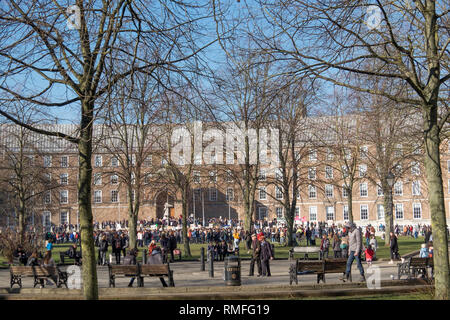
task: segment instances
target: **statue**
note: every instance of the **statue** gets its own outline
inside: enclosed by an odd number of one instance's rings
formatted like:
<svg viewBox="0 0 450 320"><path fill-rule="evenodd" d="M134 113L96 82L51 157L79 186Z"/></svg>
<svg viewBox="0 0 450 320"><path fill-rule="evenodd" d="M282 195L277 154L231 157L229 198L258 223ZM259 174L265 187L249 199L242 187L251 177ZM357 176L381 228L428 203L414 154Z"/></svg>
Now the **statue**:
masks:
<svg viewBox="0 0 450 320"><path fill-rule="evenodd" d="M170 204L166 202L164 206L164 214L163 218L166 219L170 218L169 217L169 209L171 206Z"/></svg>

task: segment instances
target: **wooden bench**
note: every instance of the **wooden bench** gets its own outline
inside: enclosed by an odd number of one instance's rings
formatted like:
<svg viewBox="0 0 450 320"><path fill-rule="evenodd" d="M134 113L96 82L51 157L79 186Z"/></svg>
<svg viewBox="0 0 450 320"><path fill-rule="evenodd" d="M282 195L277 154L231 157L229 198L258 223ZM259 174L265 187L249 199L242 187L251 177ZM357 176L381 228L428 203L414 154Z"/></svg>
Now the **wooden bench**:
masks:
<svg viewBox="0 0 450 320"><path fill-rule="evenodd" d="M170 270L169 264L139 264L140 270L139 269L140 277L140 286L144 287L144 277L159 277L159 278L164 288L168 286L165 281L164 276L168 277L169 286L174 288L173 270Z"/></svg>
<svg viewBox="0 0 450 320"><path fill-rule="evenodd" d="M12 288L14 284L18 284L21 289L22 287L22 277L34 277L34 287L42 283L41 280L51 279L53 275L57 277L57 287L61 287L64 283L67 289L67 273L62 271L57 267L30 266L10 266L10 288Z"/></svg>
<svg viewBox="0 0 450 320"><path fill-rule="evenodd" d="M318 259L320 259L320 247L310 246L306 246L308 247L294 247L289 250L289 260L291 260L294 258L294 254L297 253L303 253L304 255L304 260L310 260L308 255L311 254L316 254L318 255Z"/></svg>
<svg viewBox="0 0 450 320"><path fill-rule="evenodd" d="M139 267L138 265L114 265L108 264L109 274L109 287L112 287L111 286L115 288L115 278L118 276L129 277L133 277L138 279L138 286L140 286Z"/></svg>
<svg viewBox="0 0 450 320"><path fill-rule="evenodd" d="M298 275L311 274L317 274L317 284L322 280L325 284L325 273L343 273L345 279L345 273L346 269L347 259L343 258L337 258L333 259L315 260L314 261L308 260L303 260L297 259L295 264L292 264L289 271L290 275L290 285L295 281L298 285ZM351 282L352 281L350 272L349 278Z"/></svg>
<svg viewBox="0 0 450 320"><path fill-rule="evenodd" d="M398 279L401 279L402 276L407 276L409 280L413 277L415 277L421 273L429 282L430 278L428 272L428 268L431 268L431 279L433 276L433 268L434 270L433 258L410 257L406 259L402 263L398 263Z"/></svg>

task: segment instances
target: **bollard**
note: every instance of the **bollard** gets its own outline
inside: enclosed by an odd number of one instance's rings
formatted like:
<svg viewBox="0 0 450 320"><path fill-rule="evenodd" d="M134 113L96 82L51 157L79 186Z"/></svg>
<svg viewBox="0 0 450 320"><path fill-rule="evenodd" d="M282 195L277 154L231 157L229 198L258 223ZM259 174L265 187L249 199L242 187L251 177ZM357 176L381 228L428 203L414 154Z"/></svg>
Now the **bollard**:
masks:
<svg viewBox="0 0 450 320"><path fill-rule="evenodd" d="M205 256L204 258L205 249L203 246L201 249L200 255L201 263L201 267L200 271L205 271Z"/></svg>
<svg viewBox="0 0 450 320"><path fill-rule="evenodd" d="M210 278L214 278L214 258L212 253L210 253L209 256L209 276Z"/></svg>
<svg viewBox="0 0 450 320"><path fill-rule="evenodd" d="M142 263L145 264L147 263L147 250L144 249L142 252Z"/></svg>

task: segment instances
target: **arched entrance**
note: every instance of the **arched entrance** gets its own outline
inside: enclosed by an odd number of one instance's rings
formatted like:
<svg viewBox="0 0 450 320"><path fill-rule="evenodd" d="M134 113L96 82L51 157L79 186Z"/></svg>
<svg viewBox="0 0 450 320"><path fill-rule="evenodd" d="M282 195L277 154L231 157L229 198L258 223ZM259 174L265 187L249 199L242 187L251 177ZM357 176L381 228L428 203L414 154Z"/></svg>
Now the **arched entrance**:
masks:
<svg viewBox="0 0 450 320"><path fill-rule="evenodd" d="M164 212L165 204L168 203L169 205L169 214L170 218L175 216L174 203L174 197L165 190L159 193L156 198L156 217L162 219L164 216Z"/></svg>

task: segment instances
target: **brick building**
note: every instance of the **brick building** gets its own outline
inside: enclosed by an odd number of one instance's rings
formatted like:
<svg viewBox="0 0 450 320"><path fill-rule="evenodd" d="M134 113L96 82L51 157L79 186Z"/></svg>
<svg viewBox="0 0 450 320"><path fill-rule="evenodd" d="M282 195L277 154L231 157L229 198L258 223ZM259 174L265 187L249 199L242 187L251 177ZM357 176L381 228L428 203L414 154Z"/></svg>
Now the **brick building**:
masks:
<svg viewBox="0 0 450 320"><path fill-rule="evenodd" d="M25 139L29 139L28 147L23 150L33 161L30 165L48 178L48 190L40 190L31 206L30 224L57 225L63 223L78 224L77 190L78 176L78 157L76 146L64 140L30 133ZM303 157L301 170L302 184L297 195L298 202L296 213L298 219L303 218L308 221L324 221L341 223L348 219L347 197L340 181L341 173L333 169L333 160L326 157L326 153L315 148L310 150L310 155ZM193 176L191 198L189 202L189 212L197 218L223 217L242 218L244 213L242 193L235 180L223 173L225 169L212 166L206 166L194 171ZM128 199L125 185L120 174L120 159L98 146L94 151L92 159L93 172L92 181L92 206L94 221L121 220L127 219ZM401 225L430 223L427 188L423 165L419 162L412 166L396 183L393 189L394 209L394 223ZM164 165L166 160L158 153L147 155L141 166L143 178L139 189L142 197L139 219L146 219L163 216L165 202L171 204L170 215L176 217L181 215L180 191L165 182L152 180L152 172ZM384 222L383 194L379 187L364 176L364 161L361 161L360 168L361 173L353 190L353 213L355 222L365 225L369 224L378 225ZM269 180L276 178L277 168L268 166L260 168L258 188L255 200L254 218L271 220L275 217L283 218L283 208L278 201L286 195ZM20 149L16 126L2 125L0 133L0 142L3 177L11 175L8 155L19 152ZM442 144L442 167L447 221L450 221L450 143L445 140ZM3 215L4 225L14 225L14 213L9 203L9 197L3 192L0 198ZM52 125L53 130L70 134L76 132L76 125ZM98 136L102 131L100 126L96 126L95 131Z"/></svg>

